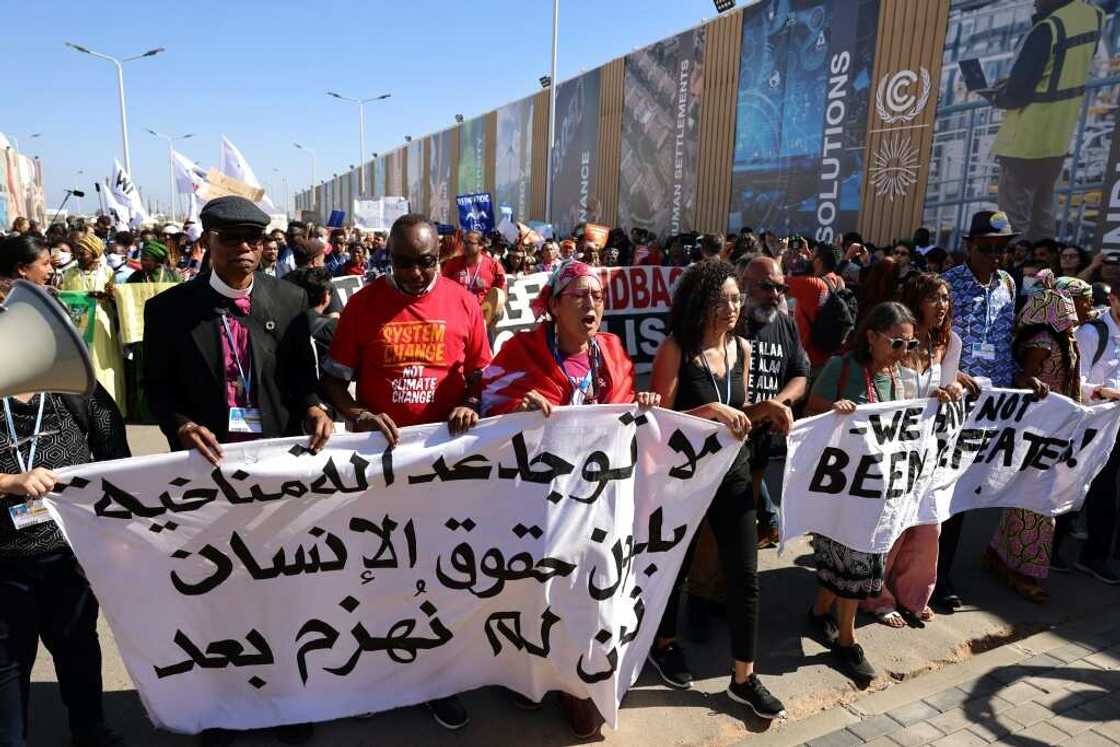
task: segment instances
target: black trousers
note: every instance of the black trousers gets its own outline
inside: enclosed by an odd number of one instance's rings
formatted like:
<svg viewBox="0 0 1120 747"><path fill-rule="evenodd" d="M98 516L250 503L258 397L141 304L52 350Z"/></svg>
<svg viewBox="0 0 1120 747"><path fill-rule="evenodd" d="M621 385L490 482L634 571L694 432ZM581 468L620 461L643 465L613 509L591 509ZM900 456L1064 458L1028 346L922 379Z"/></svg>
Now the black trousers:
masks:
<svg viewBox="0 0 1120 747"><path fill-rule="evenodd" d="M31 675L40 637L53 657L62 698L67 707L71 734L78 734L97 728L103 723L101 657L96 627L98 612L97 601L72 552L68 549L27 558L0 558L0 747L23 747L29 732L29 704Z"/></svg>
<svg viewBox="0 0 1120 747"><path fill-rule="evenodd" d="M1091 484L1085 500L1084 508L1088 537L1081 550L1080 557L1082 561L1095 563L1106 560L1110 557L1117 526L1117 496L1120 491L1120 443L1113 447L1105 466ZM1072 527L1074 514L1070 513L1058 517L1054 541L1055 554Z"/></svg>
<svg viewBox="0 0 1120 747"><path fill-rule="evenodd" d="M720 486L706 515L715 538L719 558L727 583L727 611L731 635L731 653L735 660L752 662L756 660L759 608L757 515L748 471L744 469L742 475L728 475ZM660 638L675 638L680 604L680 593L692 562L697 539L695 534L686 554L657 633Z"/></svg>

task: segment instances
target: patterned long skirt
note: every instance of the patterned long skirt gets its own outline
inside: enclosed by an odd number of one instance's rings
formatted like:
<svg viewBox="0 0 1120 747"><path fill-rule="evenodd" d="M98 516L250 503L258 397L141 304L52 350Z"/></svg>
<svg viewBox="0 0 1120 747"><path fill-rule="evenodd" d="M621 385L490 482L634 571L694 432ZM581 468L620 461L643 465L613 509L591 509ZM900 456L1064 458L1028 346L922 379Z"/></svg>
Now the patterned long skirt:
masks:
<svg viewBox="0 0 1120 747"><path fill-rule="evenodd" d="M1005 509L990 546L1010 570L1025 576L1037 579L1045 579L1048 575L1052 550L1055 524L1054 518L1041 515L1025 509Z"/></svg>
<svg viewBox="0 0 1120 747"><path fill-rule="evenodd" d="M879 595L883 588L885 554L867 553L850 548L823 535L814 534L812 538L818 583L841 598L845 599L860 600Z"/></svg>

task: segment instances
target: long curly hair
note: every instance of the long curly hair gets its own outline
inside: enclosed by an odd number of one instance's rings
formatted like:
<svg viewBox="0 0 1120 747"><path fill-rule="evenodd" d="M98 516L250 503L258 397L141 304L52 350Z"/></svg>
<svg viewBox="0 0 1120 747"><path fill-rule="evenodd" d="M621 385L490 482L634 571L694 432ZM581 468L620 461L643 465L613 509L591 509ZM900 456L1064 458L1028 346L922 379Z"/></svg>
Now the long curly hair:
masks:
<svg viewBox="0 0 1120 747"><path fill-rule="evenodd" d="M885 257L872 265L861 285L859 300L859 311L857 315L857 326L871 310L882 303L897 300L902 267L900 263L892 257Z"/></svg>
<svg viewBox="0 0 1120 747"><path fill-rule="evenodd" d="M669 333L679 346L685 359L693 358L702 351L704 331L718 305L722 286L728 278L735 279L735 269L730 263L717 259L707 259L696 263L687 268L677 281L669 316Z"/></svg>
<svg viewBox="0 0 1120 747"><path fill-rule="evenodd" d="M949 290L948 282L942 277L934 273L921 273L912 276L908 279L901 292L900 302L912 312L916 320L921 321L921 305L929 298L942 288ZM950 296L949 307L945 318L940 326L930 330L933 344L938 347L947 345L952 327L953 310L951 294Z"/></svg>

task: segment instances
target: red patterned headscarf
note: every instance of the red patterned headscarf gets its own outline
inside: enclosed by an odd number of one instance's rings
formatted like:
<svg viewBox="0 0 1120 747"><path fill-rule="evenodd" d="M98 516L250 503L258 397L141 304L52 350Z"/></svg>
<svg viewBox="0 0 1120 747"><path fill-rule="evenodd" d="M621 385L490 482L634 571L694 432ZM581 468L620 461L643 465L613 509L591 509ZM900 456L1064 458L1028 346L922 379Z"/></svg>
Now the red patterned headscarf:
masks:
<svg viewBox="0 0 1120 747"><path fill-rule="evenodd" d="M585 263L574 260L568 260L559 266L552 274L548 282L541 289L538 295L530 304L532 310L536 319L541 319L548 311L549 301L553 298L559 296L568 285L582 277L590 277L599 282L598 272L591 266Z"/></svg>

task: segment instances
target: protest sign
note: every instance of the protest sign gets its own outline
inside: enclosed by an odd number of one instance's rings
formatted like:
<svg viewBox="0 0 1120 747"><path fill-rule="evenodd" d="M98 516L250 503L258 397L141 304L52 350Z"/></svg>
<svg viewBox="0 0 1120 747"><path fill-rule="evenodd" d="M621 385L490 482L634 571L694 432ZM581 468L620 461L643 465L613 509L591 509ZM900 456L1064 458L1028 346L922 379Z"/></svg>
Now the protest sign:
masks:
<svg viewBox="0 0 1120 747"><path fill-rule="evenodd" d="M365 283L365 279L361 276L339 276L331 279L332 289L334 294L338 299L343 307L348 303L349 299L363 287Z"/></svg>
<svg viewBox="0 0 1120 747"><path fill-rule="evenodd" d="M388 231L396 220L410 211L410 202L402 197L382 197L374 199L353 200L353 219L355 225L366 230L381 231Z"/></svg>
<svg viewBox="0 0 1120 747"><path fill-rule="evenodd" d="M599 224L589 223L585 225L584 236L585 240L592 243L596 246L601 249L605 247L609 237L609 227Z"/></svg>
<svg viewBox="0 0 1120 747"><path fill-rule="evenodd" d="M619 335L638 373L649 373L657 349L666 332L672 285L684 268L648 267L599 268L599 276L605 291L604 308L601 330ZM536 322L529 305L549 279L549 272L508 279L505 316L494 326L491 342L495 353L507 339L517 332L532 328Z"/></svg>
<svg viewBox="0 0 1120 747"><path fill-rule="evenodd" d="M398 445L388 451L380 434L337 435L317 455L305 448L306 437L225 445L222 466L215 468L192 451L67 468L48 504L91 582L132 679L154 724L183 733L214 727L238 729L339 718L419 703L486 685L504 685L537 701L553 689L592 699L606 720L615 725L620 701L642 668L687 546L719 482L738 452L738 442L716 423L664 410L641 411L631 405L555 409L549 419L528 412L484 420L465 435L449 438L446 423L404 428Z"/></svg>
<svg viewBox="0 0 1120 747"><path fill-rule="evenodd" d="M86 291L59 291L58 296L60 301L65 308L69 318L74 325L79 335L88 346L92 344L96 322L95 322L97 303L92 294Z"/></svg>
<svg viewBox="0 0 1120 747"><path fill-rule="evenodd" d="M479 231L485 234L492 232L495 226L494 212L490 193L477 193L473 194L460 195L456 198L458 209L460 227L465 231Z"/></svg>
<svg viewBox="0 0 1120 747"><path fill-rule="evenodd" d="M339 210L332 210L329 216L327 224L327 228L342 228L344 224L346 215L345 211Z"/></svg>
<svg viewBox="0 0 1120 747"><path fill-rule="evenodd" d="M828 413L798 422L790 432L782 494L781 527L782 542L806 532L820 533L859 551L887 553L900 534L910 526L942 522L959 511L995 507L1020 507L1050 516L1079 508L1095 475L1104 467L1120 429L1120 405L1083 406L1054 393L1040 401L1026 391L985 388L977 399L951 403L915 400L861 406L849 416Z"/></svg>
<svg viewBox="0 0 1120 747"><path fill-rule="evenodd" d="M211 167L206 176L206 183L200 187L199 192L202 199L208 201L222 196L233 195L243 197L254 202L260 202L266 193L263 188L255 188L244 182L223 173L217 169Z"/></svg>
<svg viewBox="0 0 1120 747"><path fill-rule="evenodd" d="M142 342L144 333L144 308L147 301L156 295L175 286L175 283L127 283L114 286L114 295L117 307L120 330L120 343L125 345Z"/></svg>

